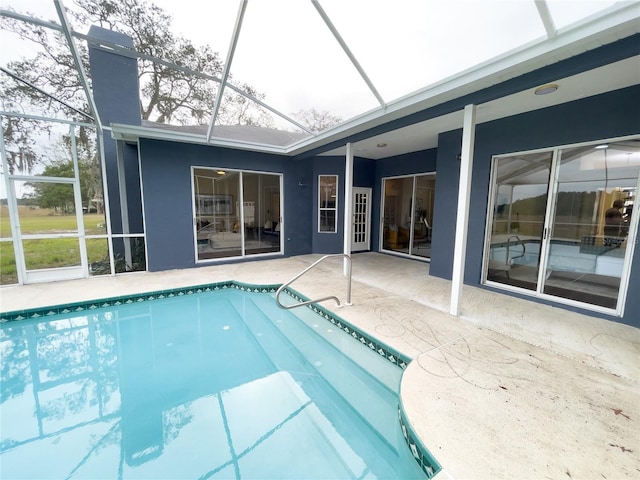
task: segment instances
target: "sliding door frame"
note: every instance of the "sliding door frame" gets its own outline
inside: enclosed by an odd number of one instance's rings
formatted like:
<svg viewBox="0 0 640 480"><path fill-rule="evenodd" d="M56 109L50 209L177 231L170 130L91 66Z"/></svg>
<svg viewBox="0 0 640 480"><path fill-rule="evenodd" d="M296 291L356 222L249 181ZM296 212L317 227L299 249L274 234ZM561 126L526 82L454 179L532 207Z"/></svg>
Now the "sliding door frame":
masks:
<svg viewBox="0 0 640 480"><path fill-rule="evenodd" d="M194 260L196 264L200 264L223 261L227 261L231 259L280 255L284 254L285 219L284 208L283 173L274 172L246 170L222 167L213 167L201 165L191 165L191 192L193 228L193 242ZM200 258L199 243L199 235L200 227L198 223L199 215L198 210L199 206L198 201L199 189L196 179L200 177L195 170L207 170L214 173L221 171L238 174L238 189L237 198L231 198L231 211L227 214L219 216L225 217L224 233L233 234L234 226L228 224L230 219L234 219L234 223L238 224L237 234L240 242L239 249L240 255L224 255ZM266 219L275 226L267 233L277 237L278 250L255 253L247 252L247 238L245 224L245 203L244 174L249 175L266 175L277 177L279 198L278 213L278 218ZM265 192L270 191L273 196L272 186L264 186L262 182L258 182L258 205L253 205L254 210L261 207L260 203L265 201ZM251 227L256 232L261 232L266 225L262 223L262 215L256 215L258 218ZM229 251L235 250L230 247ZM227 251L224 248L221 252Z"/></svg>
<svg viewBox="0 0 640 480"><path fill-rule="evenodd" d="M432 256L421 256L415 252L420 250L416 243L416 239L422 237L416 237L416 224L422 229L422 220L416 217L416 211L417 208L416 201L418 194L418 182L419 178L426 177L435 181L436 177L436 172L424 172L409 174L385 177L381 179L380 215L379 230L379 240L378 245L379 251L391 253L400 256L404 256L421 261L430 262ZM405 179L411 179L411 190L408 222L407 237L402 240L406 245L407 252L403 252L398 249L385 248L385 228L387 227L385 221L385 206L387 181L402 180ZM433 225L425 223L426 231L424 237L424 242L430 242ZM433 219L433 205L431 202L428 216ZM395 224L399 229L402 225L402 219L396 219ZM422 205L421 210L427 211L426 206Z"/></svg>
<svg viewBox="0 0 640 480"><path fill-rule="evenodd" d="M545 286L549 273L549 256L559 194L561 158L561 152L578 147L593 146L640 139L638 135L629 136L553 147L549 148L495 155L492 159L490 185L488 194L486 222L485 227L485 242L483 253L481 283L499 289L542 299L555 303L564 304L602 313L622 316L628 292L631 271L638 234L638 218L640 214L636 204L629 222L626 246L615 309L550 294L544 292ZM498 160L519 155L535 154L535 153L553 152L547 186L545 215L540 247L536 289L532 290L488 279L492 230L496 208L497 178ZM637 204L640 191L640 175L637 176L635 187L635 200Z"/></svg>

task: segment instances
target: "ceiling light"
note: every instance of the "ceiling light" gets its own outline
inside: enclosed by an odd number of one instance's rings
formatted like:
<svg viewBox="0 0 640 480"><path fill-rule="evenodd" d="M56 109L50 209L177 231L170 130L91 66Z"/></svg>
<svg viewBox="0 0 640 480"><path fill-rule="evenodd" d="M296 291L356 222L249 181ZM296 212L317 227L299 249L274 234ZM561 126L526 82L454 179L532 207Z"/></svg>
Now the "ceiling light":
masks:
<svg viewBox="0 0 640 480"><path fill-rule="evenodd" d="M222 170L215 172L219 175L224 175L227 173L224 171L220 171Z"/></svg>
<svg viewBox="0 0 640 480"><path fill-rule="evenodd" d="M535 89L534 93L536 94L534 95L544 95L549 94L554 92L559 88L557 84L548 84L539 87Z"/></svg>
<svg viewBox="0 0 640 480"><path fill-rule="evenodd" d="M608 144L603 144L599 145L597 145L597 146L593 148L598 149L602 150L608 148Z"/></svg>
<svg viewBox="0 0 640 480"><path fill-rule="evenodd" d="M378 143L377 146L379 148L383 148L387 146L387 143Z"/></svg>

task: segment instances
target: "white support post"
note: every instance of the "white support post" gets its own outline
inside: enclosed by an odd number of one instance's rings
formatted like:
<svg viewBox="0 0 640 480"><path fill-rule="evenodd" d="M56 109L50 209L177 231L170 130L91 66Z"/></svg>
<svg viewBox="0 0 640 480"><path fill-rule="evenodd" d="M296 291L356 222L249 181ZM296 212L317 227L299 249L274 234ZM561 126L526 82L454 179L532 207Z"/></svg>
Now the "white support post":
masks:
<svg viewBox="0 0 640 480"><path fill-rule="evenodd" d="M346 147L344 191L344 232L343 253L350 256L351 252L352 224L352 212L353 208L352 204L353 190L353 151L351 143L347 143ZM349 271L350 265L347 259L344 259L343 269L345 277L349 275Z"/></svg>
<svg viewBox="0 0 640 480"><path fill-rule="evenodd" d="M130 227L127 190L125 176L126 178L124 160L123 142L117 142L117 169L119 186L121 219L122 225L122 232L125 236L123 238L125 259L127 265L132 265L132 255L130 239L131 238L126 236L130 234Z"/></svg>
<svg viewBox="0 0 640 480"><path fill-rule="evenodd" d="M450 311L452 315L459 316L462 290L464 282L464 276L469 210L475 131L475 121L476 105L467 105L464 110L463 134L462 142L460 176L458 196L455 242L451 292Z"/></svg>
<svg viewBox="0 0 640 480"><path fill-rule="evenodd" d="M19 285L23 285L25 281L26 275L24 251L21 239L21 229L18 212L15 188L15 184L10 178L6 148L4 140L3 116L0 116L0 151L1 167L4 180L4 186L7 197L7 204L9 213L11 236L15 243L14 251L15 253L15 263L17 276Z"/></svg>
<svg viewBox="0 0 640 480"><path fill-rule="evenodd" d="M77 150L75 127L74 125L69 125L69 135L71 142L71 146L72 160L74 168L74 178L75 180L73 184L75 208L77 221L77 226L79 238L79 249L84 278L89 278L88 258L85 234L84 219L81 193L79 164Z"/></svg>

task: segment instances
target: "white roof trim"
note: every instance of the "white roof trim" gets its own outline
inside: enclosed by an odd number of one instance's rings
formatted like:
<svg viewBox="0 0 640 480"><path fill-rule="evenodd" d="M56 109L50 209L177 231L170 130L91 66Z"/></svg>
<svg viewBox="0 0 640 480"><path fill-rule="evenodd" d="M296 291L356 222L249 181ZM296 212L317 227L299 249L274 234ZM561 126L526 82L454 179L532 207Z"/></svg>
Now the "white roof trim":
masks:
<svg viewBox="0 0 640 480"><path fill-rule="evenodd" d="M210 142L207 142L206 135L201 135L148 127L113 123L110 125L112 133L112 138L128 142L136 142L140 138L144 138L177 142L184 143L190 143L261 152L272 153L285 155L289 152L284 147L237 140L232 140L216 137L212 137Z"/></svg>

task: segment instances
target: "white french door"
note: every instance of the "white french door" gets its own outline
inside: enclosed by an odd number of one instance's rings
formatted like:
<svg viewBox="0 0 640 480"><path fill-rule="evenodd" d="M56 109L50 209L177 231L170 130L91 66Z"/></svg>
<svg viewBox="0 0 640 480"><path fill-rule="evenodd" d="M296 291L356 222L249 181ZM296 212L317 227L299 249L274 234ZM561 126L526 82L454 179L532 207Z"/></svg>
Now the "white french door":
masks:
<svg viewBox="0 0 640 480"><path fill-rule="evenodd" d="M365 251L370 250L370 235L371 213L371 200L372 192L371 188L353 187L352 212L352 238L351 251Z"/></svg>

